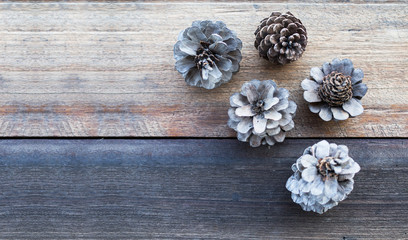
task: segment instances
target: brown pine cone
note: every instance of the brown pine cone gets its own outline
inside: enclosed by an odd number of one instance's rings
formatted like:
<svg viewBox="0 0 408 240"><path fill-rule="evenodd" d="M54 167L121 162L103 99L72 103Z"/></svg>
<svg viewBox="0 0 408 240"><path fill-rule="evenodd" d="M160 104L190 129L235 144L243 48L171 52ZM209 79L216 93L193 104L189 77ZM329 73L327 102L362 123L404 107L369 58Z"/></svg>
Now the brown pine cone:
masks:
<svg viewBox="0 0 408 240"><path fill-rule="evenodd" d="M273 12L269 18L263 19L255 32L256 39L254 46L258 49L260 56L276 64L286 64L295 61L300 58L305 50L307 43L307 34L306 29L300 20L294 16L289 12L282 14L279 12Z"/></svg>

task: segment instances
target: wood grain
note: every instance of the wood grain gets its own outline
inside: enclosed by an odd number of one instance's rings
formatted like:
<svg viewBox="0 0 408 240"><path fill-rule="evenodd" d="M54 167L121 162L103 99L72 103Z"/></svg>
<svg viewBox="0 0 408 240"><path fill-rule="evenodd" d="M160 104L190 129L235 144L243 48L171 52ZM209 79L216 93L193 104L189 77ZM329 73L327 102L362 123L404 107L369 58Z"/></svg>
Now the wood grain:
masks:
<svg viewBox="0 0 408 240"><path fill-rule="evenodd" d="M319 2L307 3L291 2L287 3L269 2L250 3L246 2L167 2L101 3L84 2L0 3L0 136L80 136L227 137L232 137L236 134L226 126L229 96L240 89L243 83L252 79L275 79L279 86L290 89L292 99L299 105L294 129L289 133L289 137L408 137L408 93L407 89L408 47L408 8L397 1L376 2L355 1L351 4ZM178 33L197 19L223 20L243 41L243 59L240 72L234 76L231 82L211 91L186 86L180 74L175 71L172 49ZM359 117L342 122L323 122L317 115L310 113L302 96L300 81L307 77L311 67L319 65L336 57L352 59L355 66L363 69L369 90L363 101L365 112ZM309 43L302 59L284 67L271 66L267 61L259 58L253 46L253 33L259 21L273 10L291 11L303 21L309 33Z"/></svg>
<svg viewBox="0 0 408 240"><path fill-rule="evenodd" d="M0 239L280 239L370 239L407 239L408 183L408 140L398 139L381 140L337 139L328 141L349 145L351 156L363 167L355 178L355 188L349 197L338 206L322 215L302 211L300 207L291 201L290 194L285 188L286 179L291 175L290 166L306 148L319 140L315 139L290 139L272 149L262 148L254 149L235 140L109 140L0 140Z"/></svg>

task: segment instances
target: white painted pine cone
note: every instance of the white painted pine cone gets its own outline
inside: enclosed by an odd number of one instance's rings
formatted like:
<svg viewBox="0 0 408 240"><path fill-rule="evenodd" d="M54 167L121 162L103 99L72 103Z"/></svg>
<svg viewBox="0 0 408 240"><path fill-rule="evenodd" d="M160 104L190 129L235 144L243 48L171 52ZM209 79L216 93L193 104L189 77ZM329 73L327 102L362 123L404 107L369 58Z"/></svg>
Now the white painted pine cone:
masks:
<svg viewBox="0 0 408 240"><path fill-rule="evenodd" d="M187 84L193 86L202 87L208 89L212 89L217 87L224 83L228 82L232 78L232 74L239 71L239 64L242 58L241 54L242 44L241 40L237 38L236 33L226 27L224 23L220 21L214 22L208 21L194 21L191 27L184 30L179 34L177 42L174 47L174 56L176 60L175 69L182 74Z"/></svg>
<svg viewBox="0 0 408 240"><path fill-rule="evenodd" d="M294 174L287 180L286 187L291 193L292 200L301 206L304 211L313 211L321 214L332 208L347 197L353 189L354 183L353 179L355 174L360 171L360 166L348 154L348 148L344 145L337 145L333 143L329 144L327 141L323 140L306 149L303 154L292 167Z"/></svg>
<svg viewBox="0 0 408 240"><path fill-rule="evenodd" d="M302 81L301 85L304 90L304 98L309 104L309 108L311 112L316 113L325 121L336 120L345 120L351 117L355 117L363 113L364 109L361 102L362 97L367 93L367 85L362 82L364 75L362 70L358 68L354 69L353 64L350 59L334 59L331 63L325 62L322 67L313 67L310 72L310 77ZM349 97L339 99L339 95L344 95L344 91L348 91L347 96ZM339 76L339 78L333 78L333 76Z"/></svg>
<svg viewBox="0 0 408 240"><path fill-rule="evenodd" d="M286 136L286 132L294 128L294 123L292 119L294 117L297 107L295 102L288 100L289 94L288 90L284 88L278 88L275 82L271 80L260 81L255 79L242 85L241 92L233 94L230 98L230 103L231 107L228 112L229 117L228 126L237 131L237 139L244 142L249 142L252 147L257 147L261 145L273 145L277 142L283 142Z"/></svg>

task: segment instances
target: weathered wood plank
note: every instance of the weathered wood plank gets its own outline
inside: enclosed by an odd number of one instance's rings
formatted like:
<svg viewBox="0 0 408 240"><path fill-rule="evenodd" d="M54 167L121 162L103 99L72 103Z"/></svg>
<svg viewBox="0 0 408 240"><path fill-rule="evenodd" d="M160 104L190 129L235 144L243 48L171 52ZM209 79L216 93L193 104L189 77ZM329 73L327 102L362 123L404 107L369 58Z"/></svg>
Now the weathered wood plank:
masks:
<svg viewBox="0 0 408 240"><path fill-rule="evenodd" d="M243 2L216 3L212 2L152 3L88 3L84 2L56 3L0 3L0 136L162 136L231 137L236 134L226 126L229 95L238 90L243 83L252 79L275 79L279 85L290 90L292 98L299 106L295 122L296 128L290 132L289 137L408 137L408 99L407 82L408 52L408 8L404 5L390 3L372 4L355 1L360 4L292 3L260 2L255 4ZM179 31L187 27L196 19L212 19L224 21L243 41L243 59L240 72L234 76L231 82L212 91L208 91L186 86L180 74L175 71L172 49ZM300 83L307 75L311 67L318 66L334 57L351 58L356 66L364 70L369 92L363 100L365 111L363 115L345 122L325 123L309 111L303 98ZM295 63L282 67L276 67L259 58L253 46L253 32L259 21L273 10L289 10L302 19L309 32L309 45L303 58Z"/></svg>
<svg viewBox="0 0 408 240"><path fill-rule="evenodd" d="M234 140L112 140L0 140L0 239L199 239L403 239L407 239L408 183L408 139L372 140L353 139L345 140L335 139L331 141L349 146L352 157L361 164L362 170L356 176L355 188L349 198L328 212L322 215L304 212L291 201L289 192L285 188L285 183L291 172L290 167L306 147L314 143L317 139L299 140L290 139L276 147L252 149L247 145Z"/></svg>

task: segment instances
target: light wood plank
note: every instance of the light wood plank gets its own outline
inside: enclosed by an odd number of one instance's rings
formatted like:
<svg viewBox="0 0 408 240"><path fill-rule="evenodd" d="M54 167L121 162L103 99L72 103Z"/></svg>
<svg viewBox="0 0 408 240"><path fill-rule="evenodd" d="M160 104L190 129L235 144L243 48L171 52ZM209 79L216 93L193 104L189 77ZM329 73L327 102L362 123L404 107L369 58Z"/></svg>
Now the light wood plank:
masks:
<svg viewBox="0 0 408 240"><path fill-rule="evenodd" d="M361 166L362 171L355 176L355 188L347 199L323 215L303 211L290 198L290 194L285 188L285 183L291 173L290 167L307 147L319 140L290 139L272 149L263 148L253 149L246 144L231 139L223 140L111 140L0 140L0 239L280 239L323 239L328 240L349 239L370 240L407 239L408 180L408 140L389 139L385 140L334 139L328 141L349 146L351 155Z"/></svg>
<svg viewBox="0 0 408 240"><path fill-rule="evenodd" d="M240 89L243 83L252 79L275 79L279 86L290 89L292 99L299 105L294 128L288 137L408 137L408 93L407 89L408 47L408 8L404 5L390 3L370 4L355 1L359 4L287 3L206 2L138 3L90 3L80 2L58 3L0 3L1 17L0 30L0 136L115 136L232 137L236 134L226 126L229 96ZM240 72L234 76L231 82L211 91L186 86L180 74L175 71L172 49L178 33L197 19L223 20L243 41L243 59ZM355 66L363 69L369 90L363 101L365 112L359 117L342 122L325 123L316 115L309 112L300 87L300 81L307 77L311 67L317 66L336 57L352 59ZM309 41L306 52L301 60L286 66L273 66L259 57L253 46L253 33L259 21L273 10L291 11L302 20L308 29Z"/></svg>

